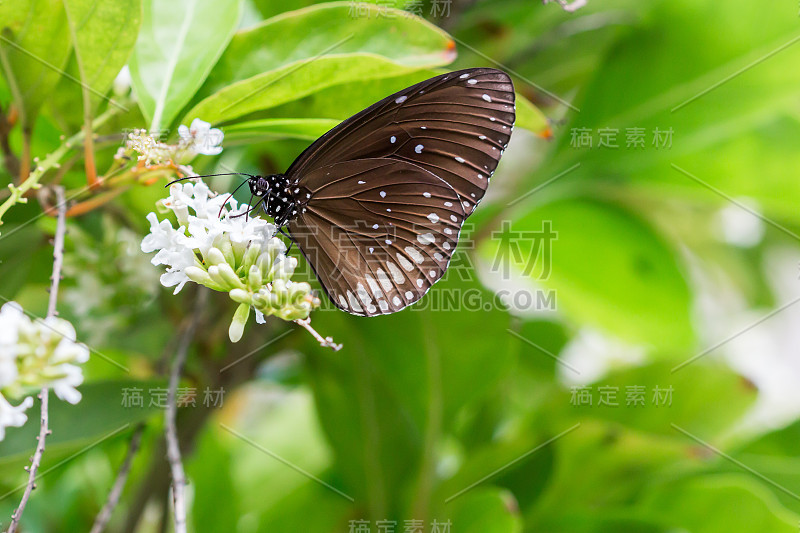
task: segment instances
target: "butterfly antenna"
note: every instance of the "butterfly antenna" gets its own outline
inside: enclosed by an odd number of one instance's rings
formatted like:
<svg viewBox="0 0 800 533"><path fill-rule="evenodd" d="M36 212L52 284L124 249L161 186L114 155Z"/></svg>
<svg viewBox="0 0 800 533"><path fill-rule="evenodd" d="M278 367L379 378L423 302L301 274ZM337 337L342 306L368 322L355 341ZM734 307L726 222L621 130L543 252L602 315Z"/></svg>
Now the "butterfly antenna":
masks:
<svg viewBox="0 0 800 533"><path fill-rule="evenodd" d="M236 173L224 173L205 175L198 175L185 177L176 179L169 182L169 183L164 186L167 187L177 182L185 181L186 180L199 178L220 176L241 175L247 176L254 179L257 177L252 175L245 173L234 172Z"/></svg>
<svg viewBox="0 0 800 533"><path fill-rule="evenodd" d="M249 180L243 182L238 186L235 188L233 192L228 195L228 196L221 206L218 214L218 218L220 218L222 214L223 209L230 199L244 184L248 183Z"/></svg>

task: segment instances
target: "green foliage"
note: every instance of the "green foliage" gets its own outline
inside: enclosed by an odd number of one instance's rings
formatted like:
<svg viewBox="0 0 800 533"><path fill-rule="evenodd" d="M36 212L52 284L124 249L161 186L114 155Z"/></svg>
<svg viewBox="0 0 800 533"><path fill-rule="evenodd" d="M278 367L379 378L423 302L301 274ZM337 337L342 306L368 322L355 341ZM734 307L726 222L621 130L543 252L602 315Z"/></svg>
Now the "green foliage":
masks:
<svg viewBox="0 0 800 533"><path fill-rule="evenodd" d="M71 210L59 311L93 349L79 405L52 400L44 470L22 523L26 531L86 531L105 501L134 426L146 424L143 443L108 531L158 532L169 490L157 401L180 333L192 316L200 320L181 386L195 402L177 409L190 490L189 526L192 531L301 531L331 533L392 521L399 533L410 520L422 520L424 532L449 520L451 533L751 532L795 530L800 519L797 404L786 399L784 416L762 421L764 403L792 392L773 383L790 383L796 336L791 306L757 322L794 297L800 221L797 20L796 6L766 8L749 2L593 0L574 13L530 0L452 2L450 16L431 16L434 1L422 3L422 18L410 15L417 2L340 2L236 0L22 0L0 2L0 109L5 195L0 196L0 298L18 300L31 314L44 315L52 257L49 185L65 185ZM195 289L165 290L139 244L166 180L177 177L174 165L145 165L117 156L121 131L158 128L174 139L176 127L198 118L224 130L223 154L190 161L197 173L280 173L311 141L375 101L440 72L473 66L498 66L511 72L517 93L517 129L484 201L466 227L448 273L417 306L390 316L362 320L324 305L310 315L315 329L345 346L338 353L322 347L300 327L275 321L248 328L236 346L228 341L228 321L236 305L224 294L197 311ZM32 408L24 428L10 428L0 446L0 515L10 515L26 473L22 470L34 446L38 413ZM737 241L748 229L737 226L722 238L723 207L746 216L731 200L756 211L762 237L747 245ZM87 190L82 127L87 116L94 124L94 157L101 186ZM513 305L513 294L554 294L555 310ZM21 184L12 164L30 151L32 176ZM143 407L124 407L125 389L142 389ZM225 177L208 181L219 192L230 191L242 181ZM616 147L598 146L600 129L617 130ZM536 241L546 223L558 234L549 248ZM630 128L645 130L644 146L625 145ZM573 137L580 128L593 133L592 147L578 147ZM598 404L600 388L617 390L616 405ZM654 146L654 130L672 130L670 145ZM629 388L644 389L644 404L627 403ZM127 62L133 88L114 79ZM592 405L576 401L581 386L592 391ZM655 390L670 390L669 405L654 402ZM224 391L222 405L208 405L213 390ZM316 283L307 264L299 276Z"/></svg>
<svg viewBox="0 0 800 533"><path fill-rule="evenodd" d="M130 66L133 84L142 112L149 122L149 129L168 128L174 119L202 84L228 44L239 21L242 0L205 0L195 1L145 0L141 30L131 60Z"/></svg>
<svg viewBox="0 0 800 533"><path fill-rule="evenodd" d="M86 0L68 0L64 2L82 84L92 95L93 101L105 94L122 67L126 64L138 36L141 22L141 2L137 0L123 3L101 2ZM107 38L113 35L113 39L109 44Z"/></svg>
<svg viewBox="0 0 800 533"><path fill-rule="evenodd" d="M40 108L60 78L60 70L65 66L71 50L66 15L60 0L38 0L34 2L4 2L0 7L0 21L2 21L2 43L0 47L5 84L18 104L22 104L19 110L24 127L30 129L33 125Z"/></svg>

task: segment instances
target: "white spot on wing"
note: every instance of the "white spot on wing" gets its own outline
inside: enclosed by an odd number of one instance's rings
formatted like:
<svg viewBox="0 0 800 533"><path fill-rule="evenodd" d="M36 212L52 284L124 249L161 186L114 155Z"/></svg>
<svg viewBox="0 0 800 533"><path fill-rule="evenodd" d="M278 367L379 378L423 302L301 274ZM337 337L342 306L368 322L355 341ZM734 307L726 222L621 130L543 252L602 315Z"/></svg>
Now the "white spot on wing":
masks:
<svg viewBox="0 0 800 533"><path fill-rule="evenodd" d="M413 292L411 291L406 291L405 295L406 299L410 300L413 299Z"/></svg>
<svg viewBox="0 0 800 533"><path fill-rule="evenodd" d="M379 193L382 198L385 198L386 196L386 192L384 191L380 191L380 193Z"/></svg>
<svg viewBox="0 0 800 533"><path fill-rule="evenodd" d="M456 155L455 160L460 163L464 163L465 161L465 159L457 156Z"/></svg>
<svg viewBox="0 0 800 533"><path fill-rule="evenodd" d="M422 287L424 282L423 281L422 279L418 279L417 278L416 283L418 287Z"/></svg>
<svg viewBox="0 0 800 533"><path fill-rule="evenodd" d="M430 198L431 197L431 193L427 192L423 192L423 196L427 198Z"/></svg>
<svg viewBox="0 0 800 533"><path fill-rule="evenodd" d="M403 269L410 272L414 269L414 266L406 257L399 253L396 253L396 258L397 256L398 261Z"/></svg>
<svg viewBox="0 0 800 533"><path fill-rule="evenodd" d="M436 241L432 233L424 233L426 234L421 234L417 236L417 240L422 244L427 245L431 244Z"/></svg>
<svg viewBox="0 0 800 533"><path fill-rule="evenodd" d="M492 102L492 101L491 97L487 94L483 94L482 97L482 99L488 102Z"/></svg>
<svg viewBox="0 0 800 533"><path fill-rule="evenodd" d="M349 308L348 304L346 300L343 295L339 294L338 297L339 302L341 307L346 309Z"/></svg>
<svg viewBox="0 0 800 533"><path fill-rule="evenodd" d="M363 308L362 307L356 298L352 291L347 291L347 296L351 307L357 312L363 312Z"/></svg>
<svg viewBox="0 0 800 533"><path fill-rule="evenodd" d="M415 147L415 152L418 154L422 153L422 151L424 147L422 144L420 144Z"/></svg>
<svg viewBox="0 0 800 533"><path fill-rule="evenodd" d="M398 296L394 296L392 302L395 306L399 306L403 303L402 302Z"/></svg>
<svg viewBox="0 0 800 533"><path fill-rule="evenodd" d="M374 278L370 275L366 275L366 280L371 291L373 295L377 298L381 297L383 294L380 289L380 288Z"/></svg>
<svg viewBox="0 0 800 533"><path fill-rule="evenodd" d="M389 292L392 288L392 284L388 276L382 269L378 268L376 272L377 277L379 282L384 291Z"/></svg>
<svg viewBox="0 0 800 533"><path fill-rule="evenodd" d="M466 82L472 85L476 84L477 82L477 80L473 79L471 79Z"/></svg>
<svg viewBox="0 0 800 533"><path fill-rule="evenodd" d="M390 142L393 143L397 142L396 141L396 137L395 136L391 136L390 138Z"/></svg>
<svg viewBox="0 0 800 533"><path fill-rule="evenodd" d="M435 213L430 213L427 217L431 222L432 223L437 223L439 220L439 216Z"/></svg>
<svg viewBox="0 0 800 533"><path fill-rule="evenodd" d="M400 96L394 101L398 104L400 104L407 100L407 96Z"/></svg>
<svg viewBox="0 0 800 533"><path fill-rule="evenodd" d="M397 266L396 264L388 260L386 263L389 270L395 283L400 284L405 282L405 278L401 270Z"/></svg>
<svg viewBox="0 0 800 533"><path fill-rule="evenodd" d="M421 264L424 260L424 256L420 252L420 251L413 247L408 246L403 249L417 264Z"/></svg>

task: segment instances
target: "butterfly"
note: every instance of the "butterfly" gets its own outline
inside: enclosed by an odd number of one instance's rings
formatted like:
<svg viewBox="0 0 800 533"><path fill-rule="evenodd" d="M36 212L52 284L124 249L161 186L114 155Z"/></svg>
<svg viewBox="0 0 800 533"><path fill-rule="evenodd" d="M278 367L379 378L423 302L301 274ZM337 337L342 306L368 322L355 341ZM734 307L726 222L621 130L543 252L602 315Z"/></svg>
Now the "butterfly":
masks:
<svg viewBox="0 0 800 533"><path fill-rule="evenodd" d="M456 248L462 225L479 204L511 136L515 118L515 95L512 80L502 71L489 68L472 68L436 76L386 97L331 129L308 147L282 175L250 176L246 182L257 200L250 211L260 206L282 231L284 227L314 271L329 299L340 309L354 315L371 316L395 313L418 301L445 272Z"/></svg>

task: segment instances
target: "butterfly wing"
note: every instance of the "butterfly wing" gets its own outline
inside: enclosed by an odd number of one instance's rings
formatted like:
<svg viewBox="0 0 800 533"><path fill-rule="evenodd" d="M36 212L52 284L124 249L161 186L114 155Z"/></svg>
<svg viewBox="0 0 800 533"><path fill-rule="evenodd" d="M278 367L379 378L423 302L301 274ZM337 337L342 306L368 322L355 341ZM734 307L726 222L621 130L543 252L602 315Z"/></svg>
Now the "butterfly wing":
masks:
<svg viewBox="0 0 800 533"><path fill-rule="evenodd" d="M352 314L367 316L393 313L419 300L444 273L454 252L465 215L457 193L446 183L431 173L411 163L394 159L375 158L342 162L319 168L307 174L294 191L299 203L298 215L289 222L288 228L292 237L315 272L329 298L339 308Z"/></svg>
<svg viewBox="0 0 800 533"><path fill-rule="evenodd" d="M370 158L384 158L411 163L441 178L456 191L465 213L469 215L484 196L489 181L510 138L515 118L514 90L512 80L503 71L487 68L475 68L448 73L429 79L389 96L343 122L321 137L302 153L287 171L287 175L294 183L301 184L309 172L339 162Z"/></svg>

